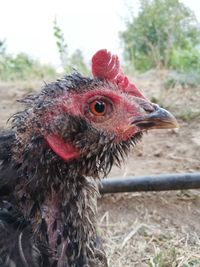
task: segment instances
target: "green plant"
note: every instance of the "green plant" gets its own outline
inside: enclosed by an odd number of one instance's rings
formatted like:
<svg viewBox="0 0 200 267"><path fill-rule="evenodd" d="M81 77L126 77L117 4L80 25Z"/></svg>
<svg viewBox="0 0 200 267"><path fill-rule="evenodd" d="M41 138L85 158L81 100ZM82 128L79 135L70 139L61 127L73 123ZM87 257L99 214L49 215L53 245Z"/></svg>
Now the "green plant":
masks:
<svg viewBox="0 0 200 267"><path fill-rule="evenodd" d="M54 31L54 36L56 40L56 43L60 57L61 62L63 69L67 72L71 72L73 68L82 73L83 74L88 75L89 73L89 71L86 64L85 63L83 55L81 50L79 49L75 50L72 55L69 56L67 51L67 47L68 47L64 37L64 34L61 29L56 19L55 18L53 27Z"/></svg>
<svg viewBox="0 0 200 267"><path fill-rule="evenodd" d="M65 41L64 35L61 29L58 24L56 17L53 23L54 36L56 40L56 44L58 49L59 54L62 66L64 67L62 68L67 68L68 59L67 44Z"/></svg>
<svg viewBox="0 0 200 267"><path fill-rule="evenodd" d="M0 56L0 80L6 81L19 80L39 79L48 78L55 76L55 69L51 66L42 64L37 61L32 59L27 55L23 53L18 54L15 56L10 55L6 53L4 55Z"/></svg>
<svg viewBox="0 0 200 267"><path fill-rule="evenodd" d="M190 46L187 46L189 47L182 49L184 48L177 47L179 48L174 47L172 50L171 58L170 60L170 64L171 68L179 70L182 72L190 72L194 70L200 72L200 53L198 49L194 47Z"/></svg>
<svg viewBox="0 0 200 267"><path fill-rule="evenodd" d="M177 257L176 253L175 248L173 248L171 249L162 251L156 254L154 258L152 258L149 264L150 267L163 267L176 266L173 263L175 262Z"/></svg>
<svg viewBox="0 0 200 267"><path fill-rule="evenodd" d="M0 40L0 56L4 54L6 49L5 42L5 40Z"/></svg>
<svg viewBox="0 0 200 267"><path fill-rule="evenodd" d="M127 22L126 30L120 34L120 36L124 46L125 57L128 63L135 66L139 71L145 71L151 68L172 68L170 67L179 68L180 66L175 59L175 54L179 51L187 51L187 60L191 56L193 61L196 55L199 58L194 48L200 43L200 33L197 21L192 11L189 9L182 3L178 0L140 0L140 11L137 17L132 16L131 21ZM183 68L183 64L189 65L186 60L182 59L181 68Z"/></svg>

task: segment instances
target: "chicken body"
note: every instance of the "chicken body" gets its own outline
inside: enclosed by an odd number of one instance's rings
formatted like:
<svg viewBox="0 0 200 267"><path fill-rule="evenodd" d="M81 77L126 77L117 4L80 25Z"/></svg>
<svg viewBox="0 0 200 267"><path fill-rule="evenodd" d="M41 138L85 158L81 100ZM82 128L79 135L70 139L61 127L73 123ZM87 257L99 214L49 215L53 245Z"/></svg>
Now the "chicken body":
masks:
<svg viewBox="0 0 200 267"><path fill-rule="evenodd" d="M0 267L87 267L106 267L107 263L105 255L96 232L96 200L98 193L98 184L99 178L108 174L113 164L120 164L121 159L125 157L129 150L142 136L142 132L154 128L172 128L177 126L175 119L170 113L149 102L123 74L117 56L113 56L105 50L100 50L93 58L92 70L94 78L86 78L77 73L72 74L45 86L39 93L27 97L21 101L25 106L25 110L12 116L12 129L2 134L0 138L0 235Z"/></svg>

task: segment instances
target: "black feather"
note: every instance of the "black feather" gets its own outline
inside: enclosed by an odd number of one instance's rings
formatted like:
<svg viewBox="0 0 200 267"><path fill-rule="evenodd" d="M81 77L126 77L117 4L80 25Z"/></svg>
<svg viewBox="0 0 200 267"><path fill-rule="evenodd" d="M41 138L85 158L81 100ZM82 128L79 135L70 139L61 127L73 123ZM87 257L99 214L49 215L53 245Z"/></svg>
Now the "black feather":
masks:
<svg viewBox="0 0 200 267"><path fill-rule="evenodd" d="M116 90L115 86L105 81L83 77L78 72L43 87L40 93L30 95L19 102L25 105L24 111L19 112L11 118L12 131L5 132L0 135L0 267L7 267L81 267L85 266L96 267L107 267L105 254L96 235L96 199L98 195L98 179L107 175L114 164L120 165L130 149L141 137L140 133L126 141L119 143L114 142L115 136L96 129L83 118L73 116L62 112L52 122L46 123L42 119L49 111L54 112L54 105L59 97L70 91L77 93L95 89L99 86ZM64 140L79 149L81 157L66 163L54 153L47 144L43 136L52 133L58 133Z"/></svg>

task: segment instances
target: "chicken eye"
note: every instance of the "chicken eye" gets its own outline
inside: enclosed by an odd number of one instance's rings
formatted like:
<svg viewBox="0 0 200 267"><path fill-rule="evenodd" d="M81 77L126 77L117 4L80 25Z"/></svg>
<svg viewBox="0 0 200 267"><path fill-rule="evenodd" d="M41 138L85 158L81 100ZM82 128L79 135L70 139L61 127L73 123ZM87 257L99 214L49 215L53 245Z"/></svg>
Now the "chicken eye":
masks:
<svg viewBox="0 0 200 267"><path fill-rule="evenodd" d="M91 102L89 106L90 111L95 115L98 116L104 116L106 114L107 110L107 103L104 101L100 100L96 100L92 102Z"/></svg>

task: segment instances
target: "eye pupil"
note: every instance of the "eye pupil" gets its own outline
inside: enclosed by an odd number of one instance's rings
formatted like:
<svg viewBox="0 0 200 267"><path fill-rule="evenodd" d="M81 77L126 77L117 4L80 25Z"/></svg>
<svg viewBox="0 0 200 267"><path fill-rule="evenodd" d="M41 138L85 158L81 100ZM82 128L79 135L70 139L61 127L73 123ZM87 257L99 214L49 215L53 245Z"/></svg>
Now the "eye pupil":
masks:
<svg viewBox="0 0 200 267"><path fill-rule="evenodd" d="M99 117L99 119L102 118L107 118L108 116L112 111L112 105L108 100L104 99L94 99L93 101L89 102L89 106L88 104L87 109L88 114L92 115L94 119L94 117Z"/></svg>
<svg viewBox="0 0 200 267"><path fill-rule="evenodd" d="M97 100L94 106L95 111L100 114L100 113L104 113L105 109L105 103L98 101Z"/></svg>

